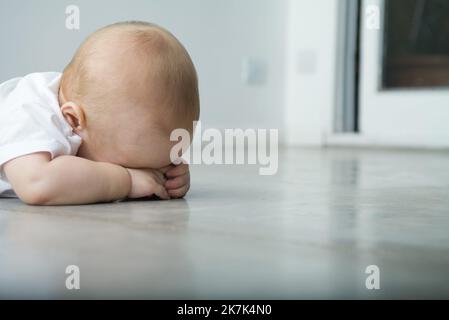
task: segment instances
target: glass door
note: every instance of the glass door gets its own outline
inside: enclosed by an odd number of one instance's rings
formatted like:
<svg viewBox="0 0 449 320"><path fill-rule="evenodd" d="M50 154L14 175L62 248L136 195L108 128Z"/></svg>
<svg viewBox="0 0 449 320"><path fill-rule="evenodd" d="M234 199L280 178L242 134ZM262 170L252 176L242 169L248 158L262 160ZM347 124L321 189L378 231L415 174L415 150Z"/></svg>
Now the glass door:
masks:
<svg viewBox="0 0 449 320"><path fill-rule="evenodd" d="M360 133L366 138L374 143L413 146L440 147L449 147L449 0L362 0L360 32L361 39L360 50L360 88L359 109ZM375 23L378 17L379 23Z"/></svg>

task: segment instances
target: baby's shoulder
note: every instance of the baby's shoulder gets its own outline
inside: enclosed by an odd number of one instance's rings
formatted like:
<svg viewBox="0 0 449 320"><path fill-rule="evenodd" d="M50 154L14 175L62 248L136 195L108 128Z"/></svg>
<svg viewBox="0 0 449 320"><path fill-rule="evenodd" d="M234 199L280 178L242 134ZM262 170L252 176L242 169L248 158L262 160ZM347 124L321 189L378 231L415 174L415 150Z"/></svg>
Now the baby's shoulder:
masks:
<svg viewBox="0 0 449 320"><path fill-rule="evenodd" d="M5 82L0 85L0 100L10 105L12 104L16 105L17 103L36 102L43 100L48 104L48 99L54 100L57 96L61 77L61 73L55 72L42 72L38 73L32 73L23 77L15 78Z"/></svg>
<svg viewBox="0 0 449 320"><path fill-rule="evenodd" d="M62 74L58 72L35 72L37 73L32 73L27 75L20 79L20 80L19 84L23 84L24 87L37 88L46 88L50 87L55 84L59 87L60 80L62 76Z"/></svg>

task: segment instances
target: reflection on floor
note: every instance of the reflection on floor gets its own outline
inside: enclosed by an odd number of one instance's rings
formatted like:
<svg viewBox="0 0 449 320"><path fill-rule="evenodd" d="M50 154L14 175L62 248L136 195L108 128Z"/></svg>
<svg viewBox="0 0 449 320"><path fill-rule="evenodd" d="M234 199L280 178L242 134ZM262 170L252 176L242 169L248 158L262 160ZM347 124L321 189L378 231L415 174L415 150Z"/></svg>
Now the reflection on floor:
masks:
<svg viewBox="0 0 449 320"><path fill-rule="evenodd" d="M449 298L449 152L342 149L289 149L281 151L278 174L274 176L258 176L258 166L196 166L192 168L193 188L186 199L173 201L131 202L85 206L59 207L31 207L9 199L0 200L0 298L11 298L280 298ZM66 290L66 265L77 265L80 269L80 290ZM377 265L380 271L380 290L368 290L365 285L368 265Z"/></svg>

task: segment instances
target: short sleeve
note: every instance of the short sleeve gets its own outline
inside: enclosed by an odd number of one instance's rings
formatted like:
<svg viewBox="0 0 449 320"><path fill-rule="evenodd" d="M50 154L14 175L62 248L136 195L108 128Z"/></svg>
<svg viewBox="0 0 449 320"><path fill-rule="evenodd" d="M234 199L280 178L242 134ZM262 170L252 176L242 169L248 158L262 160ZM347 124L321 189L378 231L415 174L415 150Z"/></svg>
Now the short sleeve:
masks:
<svg viewBox="0 0 449 320"><path fill-rule="evenodd" d="M3 165L9 161L22 156L34 153L41 152L46 152L50 153L52 159L59 155L64 154L64 146L57 141L49 139L45 140L41 140L17 141L9 144L1 145L0 158L0 176L4 179L3 169Z"/></svg>
<svg viewBox="0 0 449 320"><path fill-rule="evenodd" d="M0 179L5 180L3 169L3 165L7 162L18 157L38 152L49 152L53 158L63 155L75 155L81 143L81 138L73 133L72 129L64 119L60 110L57 98L57 94L50 89L48 76L37 76L31 79L20 80L16 87L0 105Z"/></svg>

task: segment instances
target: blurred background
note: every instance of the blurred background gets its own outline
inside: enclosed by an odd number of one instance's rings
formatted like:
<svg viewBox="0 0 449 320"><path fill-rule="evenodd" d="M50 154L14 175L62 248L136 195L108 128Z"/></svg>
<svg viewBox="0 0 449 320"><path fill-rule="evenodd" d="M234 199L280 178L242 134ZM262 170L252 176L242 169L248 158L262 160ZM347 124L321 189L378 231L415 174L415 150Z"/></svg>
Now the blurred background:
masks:
<svg viewBox="0 0 449 320"><path fill-rule="evenodd" d="M229 128L279 128L281 142L285 145L367 145L437 148L449 148L449 2L442 0L280 0L134 0L130 1L108 0L34 1L21 0L17 1L0 1L0 38L3 44L0 54L0 81L33 72L62 70L85 37L102 26L122 20L144 20L160 24L176 35L190 52L199 73L202 107L202 127ZM66 7L76 5L80 11L80 30L66 29Z"/></svg>

